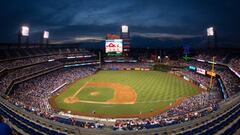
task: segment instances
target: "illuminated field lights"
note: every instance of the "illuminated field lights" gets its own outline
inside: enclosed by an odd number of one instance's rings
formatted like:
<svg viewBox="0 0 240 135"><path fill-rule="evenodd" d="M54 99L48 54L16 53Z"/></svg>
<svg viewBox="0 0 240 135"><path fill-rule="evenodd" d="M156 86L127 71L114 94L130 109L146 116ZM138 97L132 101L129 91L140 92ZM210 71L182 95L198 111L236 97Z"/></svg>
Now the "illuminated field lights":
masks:
<svg viewBox="0 0 240 135"><path fill-rule="evenodd" d="M48 39L49 37L49 32L48 31L44 31L43 33L43 37L44 39Z"/></svg>
<svg viewBox="0 0 240 135"><path fill-rule="evenodd" d="M21 35L24 36L29 36L29 27L27 26L22 26L21 29Z"/></svg>
<svg viewBox="0 0 240 135"><path fill-rule="evenodd" d="M208 29L207 27L207 36L214 36L214 28L213 27L209 27Z"/></svg>

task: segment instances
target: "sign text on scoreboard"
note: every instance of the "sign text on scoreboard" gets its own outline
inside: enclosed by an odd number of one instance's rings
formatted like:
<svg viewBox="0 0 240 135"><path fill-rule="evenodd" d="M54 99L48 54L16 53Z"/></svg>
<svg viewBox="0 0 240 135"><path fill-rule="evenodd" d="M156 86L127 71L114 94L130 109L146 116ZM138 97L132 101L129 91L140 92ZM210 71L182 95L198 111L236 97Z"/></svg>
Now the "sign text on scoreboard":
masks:
<svg viewBox="0 0 240 135"><path fill-rule="evenodd" d="M123 40L121 39L115 39L111 40L106 40L105 47L106 53L114 52L118 53L122 53L123 51Z"/></svg>

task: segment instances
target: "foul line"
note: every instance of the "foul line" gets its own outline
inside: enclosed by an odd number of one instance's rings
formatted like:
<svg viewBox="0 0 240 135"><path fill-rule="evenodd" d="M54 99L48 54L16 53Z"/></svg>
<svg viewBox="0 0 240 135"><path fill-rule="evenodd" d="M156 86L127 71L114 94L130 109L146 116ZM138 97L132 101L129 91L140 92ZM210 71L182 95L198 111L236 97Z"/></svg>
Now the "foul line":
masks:
<svg viewBox="0 0 240 135"><path fill-rule="evenodd" d="M149 101L135 102L136 103L155 103L167 101L174 101L178 99L177 97L176 99L160 100L150 101ZM181 98L180 96L179 98Z"/></svg>
<svg viewBox="0 0 240 135"><path fill-rule="evenodd" d="M85 86L89 83L87 82L79 89L78 90L76 93L74 93L73 97L76 97L83 88L84 90Z"/></svg>

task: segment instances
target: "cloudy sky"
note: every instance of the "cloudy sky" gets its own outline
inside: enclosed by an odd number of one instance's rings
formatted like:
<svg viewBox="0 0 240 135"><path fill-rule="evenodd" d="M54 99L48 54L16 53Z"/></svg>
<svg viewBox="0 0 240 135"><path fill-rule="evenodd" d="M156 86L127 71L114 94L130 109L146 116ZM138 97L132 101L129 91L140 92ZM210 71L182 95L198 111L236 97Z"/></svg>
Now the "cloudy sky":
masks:
<svg viewBox="0 0 240 135"><path fill-rule="evenodd" d="M0 23L1 31L0 42L17 42L16 34L21 25L29 25L31 33L30 42L38 42L42 30L48 30L50 33L50 38L52 43L67 43L90 42L95 42L97 43L104 40L106 33L112 33L119 34L120 26L124 24L128 25L131 33L133 44L151 44L162 45L183 44L200 45L204 43L206 39L206 28L210 26L214 26L218 33L219 42L223 44L230 44L236 46L240 41L240 15L239 8L240 2L237 0L120 0L116 1L112 0L2 0L0 6L0 15L1 19ZM143 42L134 42L138 40Z"/></svg>

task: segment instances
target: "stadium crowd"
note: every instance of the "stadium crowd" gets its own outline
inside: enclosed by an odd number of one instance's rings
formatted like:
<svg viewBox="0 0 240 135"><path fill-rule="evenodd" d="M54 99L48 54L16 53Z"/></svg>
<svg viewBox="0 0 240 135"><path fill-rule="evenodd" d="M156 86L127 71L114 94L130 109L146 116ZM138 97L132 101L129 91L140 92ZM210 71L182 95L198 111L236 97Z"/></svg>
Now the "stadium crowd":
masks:
<svg viewBox="0 0 240 135"><path fill-rule="evenodd" d="M88 51L84 49L78 48L25 48L23 49L16 49L0 50L0 59L3 60L17 59L22 58L37 57L41 56L54 55L58 55L75 54L81 54L88 53Z"/></svg>
<svg viewBox="0 0 240 135"><path fill-rule="evenodd" d="M231 67L239 73L240 73L240 60L239 53L235 54L234 53L230 54L232 53L227 53L223 51L224 52L216 52L218 53L208 52L202 53L202 52L192 58L200 59L208 61L212 61L212 58L215 57L215 61L218 63L221 63L226 64Z"/></svg>
<svg viewBox="0 0 240 135"><path fill-rule="evenodd" d="M183 70L179 72L181 73L180 74L184 75L192 79L193 80L197 81L198 82L206 87L208 87L209 86L210 78L200 74L198 74L188 70ZM213 81L216 83L216 80Z"/></svg>
<svg viewBox="0 0 240 135"><path fill-rule="evenodd" d="M87 53L79 53L77 54L58 54L45 56L31 57L22 59L18 59L9 61L6 61L0 62L0 70L5 69L3 68L10 69L16 68L29 65L36 64L49 61L54 60L70 57L77 56L90 55Z"/></svg>
<svg viewBox="0 0 240 135"><path fill-rule="evenodd" d="M212 92L202 92L202 93L192 97L186 99L179 105L171 109L164 113L154 117L144 119L130 120L120 120L116 121L113 127L113 130L137 130L153 128L161 127L175 124L180 123L187 121L204 116L210 113L218 108L218 103L220 100L217 90Z"/></svg>
<svg viewBox="0 0 240 135"><path fill-rule="evenodd" d="M183 67L188 66L188 63L186 61L182 60L166 60L168 61L164 61L162 62L166 65L169 65L175 67Z"/></svg>
<svg viewBox="0 0 240 135"><path fill-rule="evenodd" d="M230 67L231 67L236 71L239 73L240 73L240 56L239 58L235 58L231 59L229 63Z"/></svg>
<svg viewBox="0 0 240 135"><path fill-rule="evenodd" d="M77 79L85 77L95 73L96 69L91 67L85 67L81 68L77 68L61 69L50 73L45 75L40 76L36 78L25 82L20 84L14 89L14 93L11 95L9 100L15 104L16 105L24 108L30 111L32 111L39 115L44 115L42 116L50 117L49 115L52 111L48 102L48 99L52 92L65 83L70 83Z"/></svg>
<svg viewBox="0 0 240 135"><path fill-rule="evenodd" d="M123 70L129 68L150 68L151 66L147 63L106 63L101 67L104 69L118 69Z"/></svg>
<svg viewBox="0 0 240 135"><path fill-rule="evenodd" d="M215 61L224 63L225 60L227 56L222 52L217 54L215 53L206 53L208 52L204 53L202 52L197 55L193 57L195 58L198 59L200 59L208 61L212 61L213 57L215 57Z"/></svg>
<svg viewBox="0 0 240 135"><path fill-rule="evenodd" d="M55 113L51 108L48 102L48 98L51 96L52 92L60 86L65 83L70 83L77 79L85 77L95 73L96 69L93 67L83 67L81 68L72 68L62 69L43 75L31 80L18 84L14 89L14 93L10 96L9 101L16 105L43 117L64 123L86 128L103 128L106 126L104 124L97 122L90 122L75 120L74 118L64 119L60 117L56 117L51 114ZM144 119L130 120L117 120L113 126L113 130L138 130L165 126L183 122L187 121L204 116L210 113L218 108L218 103L221 99L218 86L216 81L214 78L214 86L211 91L203 92L197 95L190 97L186 98L182 103L175 107L170 109L166 112L154 117ZM7 75L1 79L0 88L5 91L7 87L12 81L8 82L8 81L34 72L47 67L56 66L57 63L51 64L51 62L47 65L42 64L19 69ZM233 95L240 86L239 80L233 76L230 70L226 70L221 68L216 68L216 72L221 76L224 83L228 91ZM149 68L150 66L146 63L107 63L103 65L103 68L110 69L119 68L117 69L136 68ZM186 70L182 70L179 74L185 75L192 79L197 81L205 86L208 86L210 79L202 75ZM211 69L211 65L193 61L191 61L187 64L183 62L183 66L192 65L209 70Z"/></svg>
<svg viewBox="0 0 240 135"><path fill-rule="evenodd" d="M227 90L229 96L231 96L239 92L240 86L240 79L238 79L236 75L235 75L227 68L223 66L217 65L215 65L215 69L214 69L217 74L220 75L221 79L222 79L223 83ZM187 63L190 65L191 65L204 69L210 71L212 67L211 68L211 64L200 62L195 61L191 61ZM185 73L193 77L194 76L202 76L201 78L205 77L202 75L194 74L194 73L190 71L186 71ZM203 81L199 80L202 84L207 84ZM211 80L207 81L208 82ZM193 75L190 75L191 74Z"/></svg>
<svg viewBox="0 0 240 135"><path fill-rule="evenodd" d="M217 74L218 73L220 75L225 87L227 90L229 96L232 96L239 92L240 88L240 79L235 76L230 70L218 70Z"/></svg>
<svg viewBox="0 0 240 135"><path fill-rule="evenodd" d="M168 111L157 116L145 119L129 120L117 120L113 127L113 130L137 130L153 128L165 126L179 123L183 122L197 118L204 116L210 113L218 108L218 104L221 100L222 98L220 92L220 88L218 87L216 79L214 79L213 83L213 87L210 91L206 91L194 96L190 97L189 97L182 102L182 103L175 107L168 110ZM183 71L176 71L182 75L188 76L190 78L206 86L207 87L210 81L209 77L194 73L194 72L186 70L181 70Z"/></svg>
<svg viewBox="0 0 240 135"><path fill-rule="evenodd" d="M57 62L48 62L41 64L34 65L27 67L14 70L11 72L10 72L4 76L0 77L1 81L0 79L0 92L3 93L5 92L13 80L16 79L26 76L42 71L52 68L56 67L60 65L61 65L61 63L56 61Z"/></svg>

